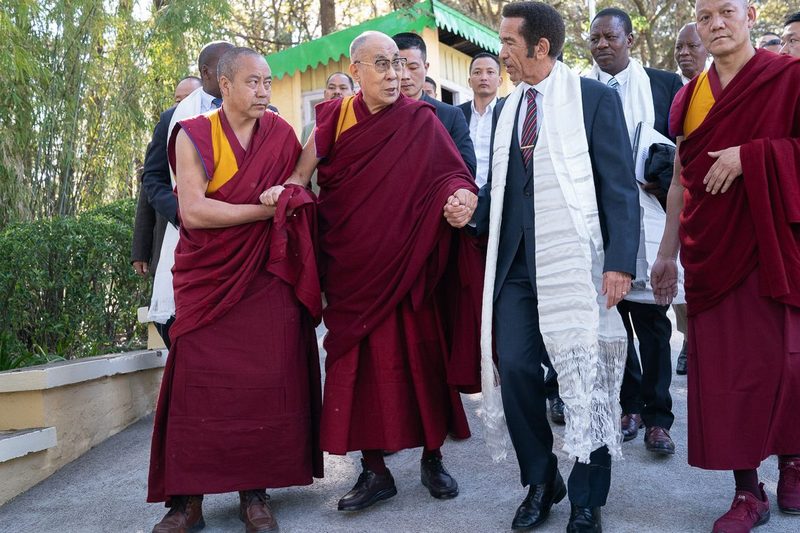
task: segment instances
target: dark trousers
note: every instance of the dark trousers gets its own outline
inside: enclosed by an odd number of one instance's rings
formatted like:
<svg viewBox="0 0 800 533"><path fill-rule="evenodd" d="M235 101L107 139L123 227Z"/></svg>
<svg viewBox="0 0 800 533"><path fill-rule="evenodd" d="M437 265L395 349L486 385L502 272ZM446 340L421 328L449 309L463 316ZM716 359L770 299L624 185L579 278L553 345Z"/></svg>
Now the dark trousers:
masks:
<svg viewBox="0 0 800 533"><path fill-rule="evenodd" d="M543 364L547 356L539 326L537 300L522 254L517 255L495 303L495 331L503 405L510 436L517 456L523 486L548 482L554 478L558 459L552 452L553 436L546 414L546 397ZM605 446L590 455L590 465L576 462L569 477L568 486L570 500L577 505L593 507L604 505L610 485L611 458Z"/></svg>
<svg viewBox="0 0 800 533"><path fill-rule="evenodd" d="M167 349L170 349L171 345L171 341L169 335L169 330L171 326L175 320L175 316L171 316L165 324L163 324L156 322L153 324L164 342Z"/></svg>
<svg viewBox="0 0 800 533"><path fill-rule="evenodd" d="M672 332L672 326L667 314L668 306L631 302L622 300L617 306L627 332L628 340L628 348L626 364L620 395L620 401L622 412L627 414L640 413L646 426L659 426L668 429L673 425L672 400L669 390L672 376L670 337ZM634 330L639 341L640 365L633 339Z"/></svg>

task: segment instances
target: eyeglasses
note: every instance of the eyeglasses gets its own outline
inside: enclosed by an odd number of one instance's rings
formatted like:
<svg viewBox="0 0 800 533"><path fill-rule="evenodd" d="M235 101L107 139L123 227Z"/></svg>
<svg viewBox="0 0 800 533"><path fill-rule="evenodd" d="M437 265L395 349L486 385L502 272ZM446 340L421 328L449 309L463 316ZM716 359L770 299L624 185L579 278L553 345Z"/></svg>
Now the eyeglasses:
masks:
<svg viewBox="0 0 800 533"><path fill-rule="evenodd" d="M373 67L377 73L386 73L390 67L396 72L397 72L405 68L407 64L407 58L396 58L391 60L387 59L379 59L372 63L361 61L355 61L354 64L365 64Z"/></svg>

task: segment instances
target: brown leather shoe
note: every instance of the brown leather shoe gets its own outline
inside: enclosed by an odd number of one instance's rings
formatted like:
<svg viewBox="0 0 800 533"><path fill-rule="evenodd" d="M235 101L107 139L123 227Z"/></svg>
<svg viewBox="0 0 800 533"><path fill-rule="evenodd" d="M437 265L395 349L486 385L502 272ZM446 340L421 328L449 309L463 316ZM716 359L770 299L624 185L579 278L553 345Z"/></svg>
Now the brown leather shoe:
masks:
<svg viewBox="0 0 800 533"><path fill-rule="evenodd" d="M368 469L362 458L362 472L353 488L344 496L338 501L338 511L355 511L364 509L378 502L395 496L397 492L394 480L389 470L384 474L380 475Z"/></svg>
<svg viewBox="0 0 800 533"><path fill-rule="evenodd" d="M665 455L671 455L675 453L675 445L668 432L665 428L657 426L652 426L645 429L645 445L647 450L654 453Z"/></svg>
<svg viewBox="0 0 800 533"><path fill-rule="evenodd" d="M634 439L638 436L638 432L641 427L643 427L643 423L640 414L624 414L621 419L621 425L622 429L623 441L626 442Z"/></svg>
<svg viewBox="0 0 800 533"><path fill-rule="evenodd" d="M240 491L240 507L239 518L245 523L245 533L271 533L279 531L279 527L268 503L269 497L263 489Z"/></svg>
<svg viewBox="0 0 800 533"><path fill-rule="evenodd" d="M193 533L201 530L206 526L202 514L202 507L203 495L197 496L172 496L170 500L170 510L160 522L153 528L152 533Z"/></svg>

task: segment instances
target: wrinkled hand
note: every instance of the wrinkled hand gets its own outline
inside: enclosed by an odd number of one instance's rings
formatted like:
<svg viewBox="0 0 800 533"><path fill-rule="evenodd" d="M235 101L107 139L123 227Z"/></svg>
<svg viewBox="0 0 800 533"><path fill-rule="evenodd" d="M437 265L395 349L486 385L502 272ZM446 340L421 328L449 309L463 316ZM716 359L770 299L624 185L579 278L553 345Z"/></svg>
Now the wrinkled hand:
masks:
<svg viewBox="0 0 800 533"><path fill-rule="evenodd" d="M608 271L603 274L602 290L602 294L607 296L606 308L609 309L618 304L630 291L632 278L630 274L621 272Z"/></svg>
<svg viewBox="0 0 800 533"><path fill-rule="evenodd" d="M714 152L709 152L708 155L716 160L710 168L703 181L706 186L706 191L712 194L725 193L736 178L742 174L742 167L740 153L740 147L737 146Z"/></svg>
<svg viewBox="0 0 800 533"><path fill-rule="evenodd" d="M661 185L657 182L648 182L646 183L640 183L640 187L646 192L653 195L657 199L661 202L665 202L667 197L667 193L662 189Z"/></svg>
<svg viewBox="0 0 800 533"><path fill-rule="evenodd" d="M678 271L676 259L658 257L653 265L651 269L651 285L653 289L656 304L661 305L669 305L678 293Z"/></svg>
<svg viewBox="0 0 800 533"><path fill-rule="evenodd" d="M143 261L133 261L132 264L135 271L137 275L141 276L145 276L149 271L149 267L147 262Z"/></svg>
<svg viewBox="0 0 800 533"><path fill-rule="evenodd" d="M278 202L279 197L285 188L281 185L278 185L271 187L265 191L260 195L259 199L263 205L270 207L276 207Z"/></svg>
<svg viewBox="0 0 800 533"><path fill-rule="evenodd" d="M469 190L463 189L458 189L448 199L443 209L443 215L449 224L456 228L461 228L469 222L477 205L477 196Z"/></svg>

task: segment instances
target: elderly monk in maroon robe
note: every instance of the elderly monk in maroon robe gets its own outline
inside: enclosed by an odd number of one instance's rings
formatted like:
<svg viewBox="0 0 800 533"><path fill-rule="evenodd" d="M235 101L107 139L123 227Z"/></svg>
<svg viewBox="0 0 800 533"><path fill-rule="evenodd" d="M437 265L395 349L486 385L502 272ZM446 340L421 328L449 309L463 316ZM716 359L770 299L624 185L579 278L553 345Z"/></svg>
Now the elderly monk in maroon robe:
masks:
<svg viewBox="0 0 800 533"><path fill-rule="evenodd" d="M482 269L477 245L445 222L442 210L451 194L474 210L476 187L449 135L428 104L401 96L398 83L405 63L392 39L379 32L366 32L352 42L350 72L362 88L356 96L318 104L316 130L306 146L292 182L304 184L319 160L320 269L327 306L322 314L329 331L324 344L327 354L321 434L322 449L338 455L361 449L363 471L353 489L338 502L339 511L359 510L397 494L393 477L383 462L383 452L423 446L420 480L434 498L452 498L458 494L458 485L444 468L439 449L449 432L457 438L469 437L469 429L457 387L479 384L479 309ZM265 191L262 201L271 206L281 188Z"/></svg>
<svg viewBox="0 0 800 533"><path fill-rule="evenodd" d="M749 33L755 20L755 10L744 0L697 0L697 31L714 60L709 70L695 78L678 93L671 112L671 128L679 140L675 174L669 193L667 224L652 279L660 303L667 303L676 292L676 256L679 246L684 267L689 331L688 385L689 463L700 468L734 470L736 493L731 509L714 523L714 532L745 532L769 519L769 502L757 475L757 468L768 455L779 454L778 508L785 513L800 514L800 236L800 61L753 48Z"/></svg>
<svg viewBox="0 0 800 533"><path fill-rule="evenodd" d="M301 148L291 127L278 115L266 110L271 88L271 71L261 55L247 48L234 48L221 57L218 68L223 108L178 123L169 145L169 157L176 174L181 238L176 248L173 278L177 313L171 332L172 342L157 408L152 444L148 502L166 501L171 509L153 532L197 531L203 527L202 494L240 491L240 516L248 533L274 531L279 529L267 502L266 488L311 484L313 477L322 477L322 459L318 444L318 423L321 396L318 356L314 326L320 319L321 303L312 236L315 226L315 199L302 187L287 188L274 208L261 205L258 195L268 186L283 182L295 166Z"/></svg>

